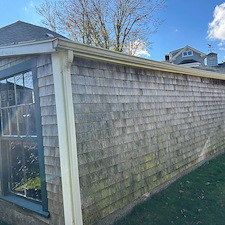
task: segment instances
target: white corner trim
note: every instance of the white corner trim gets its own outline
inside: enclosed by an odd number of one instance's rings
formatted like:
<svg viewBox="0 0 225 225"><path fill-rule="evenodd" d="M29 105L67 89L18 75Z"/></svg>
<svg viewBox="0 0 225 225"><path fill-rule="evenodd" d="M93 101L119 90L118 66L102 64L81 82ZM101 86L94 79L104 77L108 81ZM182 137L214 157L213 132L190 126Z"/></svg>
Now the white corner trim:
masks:
<svg viewBox="0 0 225 225"><path fill-rule="evenodd" d="M65 225L82 225L83 223L82 219L81 202L80 190L79 177L78 167L77 150L76 137L75 122L73 104L72 94L71 75L71 64L73 60L73 51L70 50L66 51L52 53L52 63L54 83L56 104L57 118L58 127L59 147L60 155L61 175L62 181L63 201L64 209Z"/></svg>

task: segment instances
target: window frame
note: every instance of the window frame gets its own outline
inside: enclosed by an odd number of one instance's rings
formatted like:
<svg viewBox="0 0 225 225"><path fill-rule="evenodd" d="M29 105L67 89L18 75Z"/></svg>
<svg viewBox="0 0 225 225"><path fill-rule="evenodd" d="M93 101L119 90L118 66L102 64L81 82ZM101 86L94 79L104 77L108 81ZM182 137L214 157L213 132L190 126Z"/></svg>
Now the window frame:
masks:
<svg viewBox="0 0 225 225"><path fill-rule="evenodd" d="M187 50L182 52L182 57L188 57L193 56L193 51L191 50ZM190 56L188 53L191 52ZM186 56L185 53L187 53L187 54Z"/></svg>
<svg viewBox="0 0 225 225"><path fill-rule="evenodd" d="M45 169L44 158L44 153L42 132L41 117L41 111L39 95L38 89L37 68L37 62L36 57L33 58L13 66L0 71L0 80L5 79L11 77L20 73L24 73L30 71L32 72L33 80L33 84L35 103L35 112L37 135L38 152L39 164L39 169L41 180L41 189L42 201L40 202L30 200L21 196L14 195L13 193L9 193L8 188L8 172L4 172L4 167L7 166L5 161L3 160L7 158L7 152L2 150L2 136L0 136L0 171L1 189L0 198L7 201L11 202L26 209L37 213L45 217L49 217L47 196L46 183ZM3 140L6 140L5 136Z"/></svg>

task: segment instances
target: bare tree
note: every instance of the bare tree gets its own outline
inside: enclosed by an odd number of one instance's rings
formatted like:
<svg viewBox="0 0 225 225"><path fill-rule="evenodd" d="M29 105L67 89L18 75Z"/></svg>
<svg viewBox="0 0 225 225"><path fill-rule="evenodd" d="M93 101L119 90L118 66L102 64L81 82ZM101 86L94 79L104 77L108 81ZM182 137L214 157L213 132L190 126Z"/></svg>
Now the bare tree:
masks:
<svg viewBox="0 0 225 225"><path fill-rule="evenodd" d="M42 23L50 28L51 30L56 31L57 29L57 17L55 13L56 11L56 7L57 7L55 2L51 2L45 1L40 7L36 7L36 9L37 13L41 15L44 19L43 18Z"/></svg>
<svg viewBox="0 0 225 225"><path fill-rule="evenodd" d="M60 0L56 1L47 0L36 8L38 13L45 19L41 22L54 31L60 31L66 33L70 38L83 43L127 53L130 54L134 54L139 44L142 46L148 46L150 42L150 35L156 31L161 22L160 20L156 18L156 12L164 7L166 0L87 0ZM136 49L131 49L133 45Z"/></svg>

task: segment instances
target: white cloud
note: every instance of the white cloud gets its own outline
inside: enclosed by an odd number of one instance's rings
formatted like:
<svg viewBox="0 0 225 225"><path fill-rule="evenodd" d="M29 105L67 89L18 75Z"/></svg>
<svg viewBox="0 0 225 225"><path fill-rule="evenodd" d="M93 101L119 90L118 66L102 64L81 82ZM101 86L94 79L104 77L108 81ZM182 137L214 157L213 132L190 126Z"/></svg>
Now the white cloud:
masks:
<svg viewBox="0 0 225 225"><path fill-rule="evenodd" d="M28 10L28 9L29 8L25 7L23 8L26 13Z"/></svg>
<svg viewBox="0 0 225 225"><path fill-rule="evenodd" d="M141 56L150 57L151 56L147 50L145 49L147 48L143 48L141 47L137 49L134 55L137 56Z"/></svg>
<svg viewBox="0 0 225 225"><path fill-rule="evenodd" d="M130 42L130 44L128 50L129 54L137 56L146 57L150 57L150 55L147 50L146 43L138 40L137 40L133 42Z"/></svg>
<svg viewBox="0 0 225 225"><path fill-rule="evenodd" d="M216 6L214 10L214 14L213 16L214 18L212 22L210 24L209 22L208 31L208 38L211 39L225 40L225 3Z"/></svg>

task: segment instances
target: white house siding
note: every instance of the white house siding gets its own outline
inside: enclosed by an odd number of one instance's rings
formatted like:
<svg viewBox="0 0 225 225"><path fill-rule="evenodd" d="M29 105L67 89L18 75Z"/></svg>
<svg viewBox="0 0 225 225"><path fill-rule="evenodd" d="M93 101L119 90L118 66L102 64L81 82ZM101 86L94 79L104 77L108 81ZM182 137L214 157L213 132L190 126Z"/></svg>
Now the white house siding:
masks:
<svg viewBox="0 0 225 225"><path fill-rule="evenodd" d="M178 56L177 57L175 61L174 60L174 64L180 65L179 64L183 61L188 60L192 60L192 59L198 62L200 62L203 66L204 64L204 59L200 56L201 55L193 51L193 55L192 56L188 56L184 57L183 58L182 53Z"/></svg>

